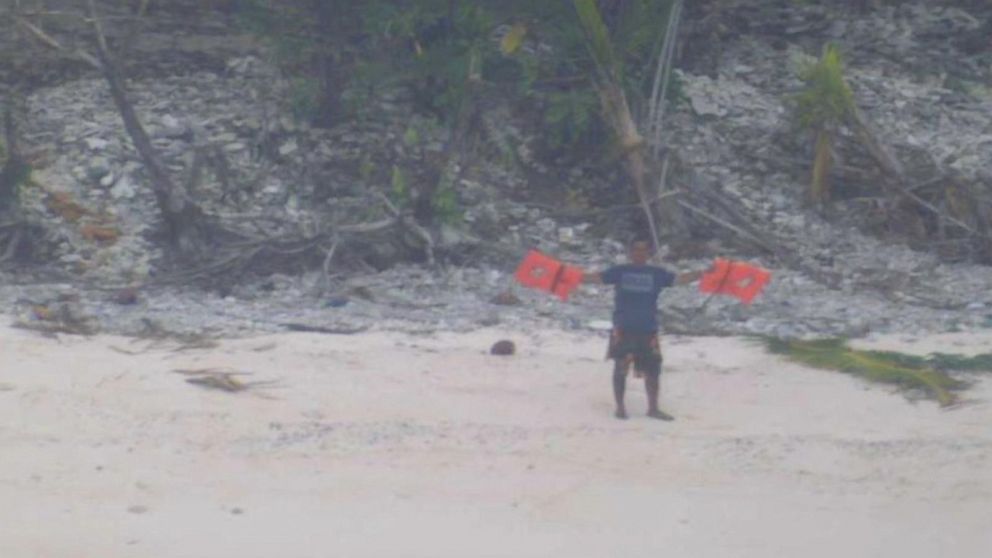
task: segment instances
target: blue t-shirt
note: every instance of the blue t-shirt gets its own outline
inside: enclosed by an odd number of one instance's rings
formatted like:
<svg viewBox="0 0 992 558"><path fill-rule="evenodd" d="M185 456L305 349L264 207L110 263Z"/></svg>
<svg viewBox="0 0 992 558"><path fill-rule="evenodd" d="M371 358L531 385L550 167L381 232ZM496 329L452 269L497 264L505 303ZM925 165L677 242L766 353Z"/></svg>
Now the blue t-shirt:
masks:
<svg viewBox="0 0 992 558"><path fill-rule="evenodd" d="M658 331L657 312L657 299L662 290L674 284L676 276L663 268L646 265L625 264L609 268L600 275L604 283L615 286L615 303L613 319L615 328L632 333L653 333Z"/></svg>

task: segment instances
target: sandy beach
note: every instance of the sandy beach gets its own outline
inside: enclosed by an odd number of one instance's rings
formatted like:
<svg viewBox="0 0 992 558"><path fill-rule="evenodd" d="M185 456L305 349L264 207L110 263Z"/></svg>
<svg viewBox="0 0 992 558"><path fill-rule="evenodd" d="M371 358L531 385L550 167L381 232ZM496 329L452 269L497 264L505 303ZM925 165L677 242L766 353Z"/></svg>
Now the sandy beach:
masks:
<svg viewBox="0 0 992 558"><path fill-rule="evenodd" d="M666 423L645 418L643 384L628 389L629 422L613 419L603 333L546 332L523 335L497 331L421 336L377 332L350 336L292 334L223 341L218 348L181 351L122 338L61 336L56 339L0 325L0 555L4 558L78 558L543 557L663 556L674 557L985 557L992 549L992 378L977 381L961 405L948 410L845 375L788 364L745 339L666 337L662 403L678 420ZM956 334L917 340L882 337L869 345L907 351L986 352L992 335ZM238 370L252 389L232 394L192 384L178 370ZM502 337L516 341L519 354L504 358L487 355L489 344Z"/></svg>

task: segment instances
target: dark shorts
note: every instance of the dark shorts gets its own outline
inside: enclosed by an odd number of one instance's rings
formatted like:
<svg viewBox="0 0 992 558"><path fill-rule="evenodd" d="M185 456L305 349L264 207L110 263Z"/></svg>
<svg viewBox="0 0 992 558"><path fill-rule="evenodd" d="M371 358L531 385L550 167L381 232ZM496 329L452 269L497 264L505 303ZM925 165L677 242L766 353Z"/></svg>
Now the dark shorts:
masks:
<svg viewBox="0 0 992 558"><path fill-rule="evenodd" d="M607 354L607 358L615 361L615 372L625 372L633 362L635 371L641 374L660 375L662 361L658 333L626 333L615 329L611 335Z"/></svg>

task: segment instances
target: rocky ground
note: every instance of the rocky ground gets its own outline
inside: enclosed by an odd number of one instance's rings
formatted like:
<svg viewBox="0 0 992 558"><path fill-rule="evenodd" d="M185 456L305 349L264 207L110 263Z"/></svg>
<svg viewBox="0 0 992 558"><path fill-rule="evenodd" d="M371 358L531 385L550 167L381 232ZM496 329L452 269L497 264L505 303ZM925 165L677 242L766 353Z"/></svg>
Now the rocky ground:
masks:
<svg viewBox="0 0 992 558"><path fill-rule="evenodd" d="M781 31L750 27L705 65L689 64L679 75L686 100L672 109L670 135L697 180L717 188L798 253L801 269L718 242L677 257L672 246L666 261L680 269L706 268L714 254L749 259L774 271L773 283L752 306L706 297L686 286L665 294L662 307L670 330L696 333L854 336L890 332L925 335L933 332L992 327L992 268L950 262L842 224L851 202L839 202L825 214L810 211L802 204L807 165L796 157L786 99L798 86L795 65L827 39L849 47L851 82L860 105L901 157L910 162L922 153L987 186L992 162L992 101L987 86L992 66L986 54L962 52L952 39L978 30L982 22L970 13L925 2L907 2L870 15L834 14L832 25L820 25L820 8L794 9L785 16L795 28L783 47ZM423 332L496 326L527 330L549 326L599 329L609 317L610 293L586 286L567 304L516 288L520 304L496 304L497 295L513 288L510 274L526 248L536 247L593 270L624 258L608 216L556 211L526 199L528 179L540 165L529 159L526 125L507 118L502 137L513 139L523 170L490 165L458 184L465 223L441 228L439 243L475 255L434 268L404 265L369 273L295 273L233 281L228 288L203 290L156 284L162 255L150 235L159 223L146 176L125 135L103 81L85 78L38 89L29 97L25 136L35 169L33 187L24 191L22 203L47 234L37 242L55 264L44 271L0 271L0 306L27 323L38 322L38 308L58 308L105 331L134 334L156 324L169 331L238 335L281 330L290 322L347 330L367 327ZM410 165L440 143L432 130L419 128L415 147L406 132L414 126L400 93L376 100L375 118L329 130L312 130L291 119L282 80L254 50L246 51L226 58L223 67L131 80L132 97L157 147L177 177L187 177L196 153L208 154L196 196L207 210L263 232L272 222L295 222L304 230L328 219L362 219L363 188L388 185L389 165ZM511 249L496 256L473 249L492 237ZM603 185L579 171L563 178L592 190ZM118 286L141 285L133 300L121 300Z"/></svg>

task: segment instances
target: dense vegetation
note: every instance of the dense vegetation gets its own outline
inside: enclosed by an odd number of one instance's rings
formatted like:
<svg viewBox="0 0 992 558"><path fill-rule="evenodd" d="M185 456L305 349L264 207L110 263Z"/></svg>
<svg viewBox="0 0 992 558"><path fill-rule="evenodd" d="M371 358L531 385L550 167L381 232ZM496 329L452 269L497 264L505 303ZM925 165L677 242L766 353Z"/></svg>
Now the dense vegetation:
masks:
<svg viewBox="0 0 992 558"><path fill-rule="evenodd" d="M622 172L625 180L611 180L622 196L638 200L645 224L657 239L684 233L674 198L649 194L647 184L664 186L679 147L666 144L666 109L681 98L681 84L673 68L679 66L705 73L698 65L726 39L760 29L763 34L784 33L791 9L870 11L904 3L898 0L778 0L766 3L719 0L575 0L552 2L440 0L221 0L207 3L158 1L61 3L54 0L31 6L16 3L2 25L8 35L41 52L57 49L72 62L56 68L66 78L88 66L113 77L113 59L125 60L134 35L164 20L168 29L193 25L204 13L224 13L228 26L260 38L282 74L291 81L285 108L312 125L327 129L376 117L384 99L401 97L410 115L404 143L423 154L417 173L397 165L381 169L371 161L362 162L363 172L386 172L375 181L392 185L391 202L429 228L458 217L456 186L463 170L481 159L500 160L513 167L519 154L513 138L492 123L494 99L511 108L515 121L532 124L540 159L562 168L581 165L605 172ZM840 50L821 43L804 45L805 50L823 49L823 56L801 74L807 88L782 99L792 105L812 177L808 200L821 207L834 199L832 161L845 150L865 150L881 192L897 201L887 205L886 228L910 228L922 239L939 233L941 242L964 245L975 260L992 259L986 216L955 177L934 181L930 190L906 195L907 177L898 160L875 134L845 76ZM1 92L7 100L28 92L33 68L10 48L0 55L0 76L13 69L12 89ZM9 205L25 171L10 139L0 184L0 206ZM104 20L136 23L110 31L110 52L103 53L90 28ZM167 192L183 188L161 176L156 191L163 199L187 199ZM972 37L955 38L963 49L984 49L980 30ZM190 208L171 228L186 229L201 216ZM748 227L730 214L718 216L738 231ZM974 0L957 0L951 3L970 9L982 4ZM425 147L428 135L441 149ZM145 166L156 157L147 152Z"/></svg>
<svg viewBox="0 0 992 558"><path fill-rule="evenodd" d="M534 114L544 125L544 156L574 161L591 155L607 161L621 159L643 203L646 198L643 185L650 167L645 158L643 130L637 121L660 127L661 95L678 89L668 87L672 48L682 1L670 0L535 2L510 1L493 3L451 1L279 2L247 0L238 11L243 25L267 39L280 65L296 76L291 108L299 116L321 126L332 126L345 120L359 118L372 108L378 93L400 88L413 92L413 106L428 125L443 128L448 141L435 173L438 183L431 188L435 213L444 214L451 204L450 189L453 171L465 160L465 146L473 144L479 133L480 107L488 96L501 95L518 99L517 109ZM490 136L507 160L515 157L513 147Z"/></svg>

